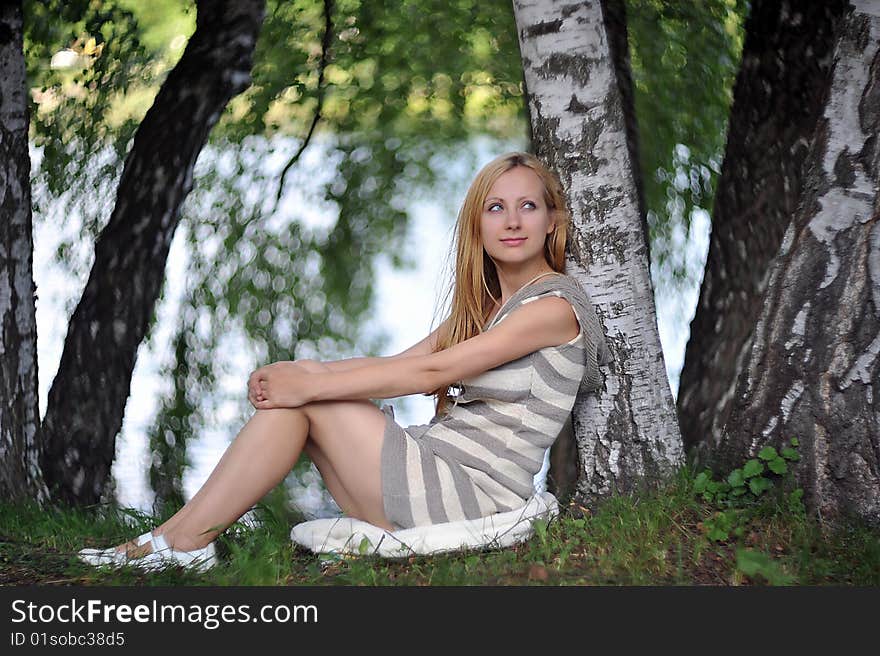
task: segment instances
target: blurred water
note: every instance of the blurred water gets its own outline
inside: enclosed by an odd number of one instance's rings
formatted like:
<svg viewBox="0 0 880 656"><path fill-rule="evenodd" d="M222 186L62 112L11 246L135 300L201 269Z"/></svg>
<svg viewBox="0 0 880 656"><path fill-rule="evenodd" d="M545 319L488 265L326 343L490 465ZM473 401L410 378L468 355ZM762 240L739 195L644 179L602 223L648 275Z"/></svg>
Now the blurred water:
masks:
<svg viewBox="0 0 880 656"><path fill-rule="evenodd" d="M437 244L451 245L454 217L472 171L463 171L461 188L437 190L436 195L409 204L412 220L406 250L416 262L416 269L397 271L384 254L377 259L377 305L373 319L364 328L368 336L385 332L390 338L387 354L399 352L425 337L436 325L437 302L450 276L447 252ZM154 339L139 348L123 425L118 438L113 474L117 487L117 498L120 504L149 512L154 499L147 480L149 461L147 432L155 416L157 399L169 383L159 375L160 366L172 357L170 343L180 302L179 292L187 267L184 226L180 226L173 240L166 270L166 293L158 308ZM672 392L677 393L678 378L708 247L709 217L705 212L697 212L687 232L680 217L670 233L670 245L676 257L663 267L652 267L660 335ZM35 230L34 276L37 284L38 359L41 416L45 411L48 391L58 367L69 318L85 283L85 274L77 280L53 265L51 256L64 232L52 221L44 221ZM232 328L218 354L229 359L218 370L229 370L217 380L224 402L200 439L188 443L190 466L184 474L184 491L187 498L194 496L240 427L233 422L247 404L245 383L250 372L260 364L240 333ZM292 500L308 517L335 515L339 510L325 490L314 467L303 475L287 477ZM433 415L433 400L416 394L404 399L389 399L401 425L427 423ZM489 142L476 142L478 167L502 151ZM690 272L685 286L676 289L671 286L671 269L677 262ZM319 150L312 147L300 165L304 171L323 165ZM311 225L329 227L332 217L313 213L307 218ZM285 202L302 204L293 184ZM80 225L70 220L64 230L77 235ZM93 249L92 244L82 244L83 249ZM516 148L508 143L503 150Z"/></svg>

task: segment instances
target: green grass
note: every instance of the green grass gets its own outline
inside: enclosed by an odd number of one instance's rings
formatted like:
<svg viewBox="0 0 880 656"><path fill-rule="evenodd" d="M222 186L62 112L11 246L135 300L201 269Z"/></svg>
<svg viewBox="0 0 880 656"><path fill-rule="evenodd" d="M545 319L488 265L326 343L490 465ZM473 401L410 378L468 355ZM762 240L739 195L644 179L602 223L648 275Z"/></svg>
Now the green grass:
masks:
<svg viewBox="0 0 880 656"><path fill-rule="evenodd" d="M769 492L750 502L723 508L694 492L695 477L685 466L661 488L608 498L594 513L575 505L565 506L557 519L537 525L534 537L514 548L389 560L371 556L327 560L290 543L288 530L300 518L287 504L279 487L254 509L258 526L234 525L216 541L222 564L201 576L174 569L146 574L132 568L96 569L80 563L74 555L80 547L115 545L157 524L161 519L114 507L42 510L33 505L0 504L0 584L83 585L695 585L880 585L880 531L850 516L824 525L809 517L789 496Z"/></svg>

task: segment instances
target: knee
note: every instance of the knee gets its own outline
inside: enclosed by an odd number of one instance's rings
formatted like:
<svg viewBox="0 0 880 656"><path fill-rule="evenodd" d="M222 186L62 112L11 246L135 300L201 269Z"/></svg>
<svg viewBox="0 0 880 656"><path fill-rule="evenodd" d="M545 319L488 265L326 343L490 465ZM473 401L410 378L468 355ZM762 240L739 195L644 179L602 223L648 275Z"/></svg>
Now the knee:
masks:
<svg viewBox="0 0 880 656"><path fill-rule="evenodd" d="M305 411L306 406L300 406L295 408L284 407L274 408L257 408L254 413L254 417L264 417L264 421L269 420L277 422L282 421L302 421L304 418L307 422L309 419Z"/></svg>

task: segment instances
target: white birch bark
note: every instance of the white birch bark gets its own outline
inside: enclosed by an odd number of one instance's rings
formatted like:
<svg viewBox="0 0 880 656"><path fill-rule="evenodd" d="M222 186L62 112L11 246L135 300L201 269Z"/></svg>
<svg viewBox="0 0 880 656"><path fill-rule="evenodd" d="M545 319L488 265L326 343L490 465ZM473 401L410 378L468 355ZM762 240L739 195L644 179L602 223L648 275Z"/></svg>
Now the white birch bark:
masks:
<svg viewBox="0 0 880 656"><path fill-rule="evenodd" d="M683 448L658 333L645 224L639 210L636 179L638 169L629 154L624 108L601 6L599 1L513 0L536 154L557 171L568 194L574 227L566 270L582 283L595 305L613 355L613 363L601 369L606 384L598 393L577 399L573 412L574 428L578 446L580 473L575 496L586 505L613 493L630 492L647 483L657 482L683 462Z"/></svg>
<svg viewBox="0 0 880 656"><path fill-rule="evenodd" d="M23 35L21 2L0 2L0 495L8 499L34 498L42 502L48 498L39 465L39 413L36 348L35 288L32 272L33 243L28 138L27 91L22 43Z"/></svg>
<svg viewBox="0 0 880 656"><path fill-rule="evenodd" d="M794 466L798 483L804 488L807 507L824 519L852 513L880 525L880 418L875 397L880 375L880 143L880 0L850 2L849 11L839 30L827 102L808 157L804 196L786 232L770 274L767 293L755 331L754 345L736 390L737 405L726 428L714 466L727 468L755 455L764 445L786 446L792 437L799 438L802 460Z"/></svg>

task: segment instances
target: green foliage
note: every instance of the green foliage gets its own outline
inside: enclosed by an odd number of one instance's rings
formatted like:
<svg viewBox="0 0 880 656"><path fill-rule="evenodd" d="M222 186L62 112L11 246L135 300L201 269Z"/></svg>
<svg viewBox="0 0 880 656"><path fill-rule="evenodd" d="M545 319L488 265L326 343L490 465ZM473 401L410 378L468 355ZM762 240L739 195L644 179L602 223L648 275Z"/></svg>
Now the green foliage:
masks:
<svg viewBox="0 0 880 656"><path fill-rule="evenodd" d="M336 1L332 15L333 35L325 74L326 98L320 114L324 128L335 134L365 134L376 131L403 141L427 139L435 145L466 140L476 133L498 131L505 135L524 132L520 61L510 4L497 0L481 3L470 0L452 3L435 0L407 0L397 3L378 4L356 0ZM220 134L238 139L247 134L302 134L312 118L318 100L318 65L324 26L323 1L279 2L269 1L267 16L258 46L252 86L233 106Z"/></svg>
<svg viewBox="0 0 880 656"><path fill-rule="evenodd" d="M717 541L727 540L731 534L741 537L745 528L740 523L740 518L741 514L740 509L734 508L729 509L715 513L712 519L705 521L704 523L709 539Z"/></svg>
<svg viewBox="0 0 880 656"><path fill-rule="evenodd" d="M749 459L744 465L742 469L742 474L744 478L751 478L764 472L764 465L759 460L753 459Z"/></svg>
<svg viewBox="0 0 880 656"><path fill-rule="evenodd" d="M710 211L724 147L734 78L738 69L743 39L743 26L748 8L747 0L709 0L701 2L670 2L666 0L627 0L627 21L636 110L639 126L640 164L646 199L653 262L660 264L672 255L668 237L673 224L683 220L688 228L692 210L700 206ZM681 278L684 272L676 266L672 274Z"/></svg>
<svg viewBox="0 0 880 656"><path fill-rule="evenodd" d="M793 577L785 572L767 553L741 548L736 551L736 568L749 577L756 578L760 577L764 579L771 585L790 585L795 582Z"/></svg>
<svg viewBox="0 0 880 656"><path fill-rule="evenodd" d="M65 196L71 207L80 211L91 206L83 202L89 195L88 182L96 177L114 180L121 171L122 158L137 125L135 120L113 121L113 109L121 95L149 74L150 55L141 43L142 30L135 15L117 3L51 0L47 2L25 2L25 53L29 83L34 90L31 96L31 130L34 146L42 152L39 168L34 169L34 178L39 177L51 197ZM97 212L84 211L84 231L94 240L100 230L102 219ZM74 58L72 67L50 68L51 57L63 49L69 51Z"/></svg>
<svg viewBox="0 0 880 656"><path fill-rule="evenodd" d="M539 519L533 523L534 530L533 543L532 542L533 553L537 554L542 562L551 562L557 553L557 542L553 540L548 532L549 522L543 519Z"/></svg>
<svg viewBox="0 0 880 656"><path fill-rule="evenodd" d="M774 486L774 482L789 471L785 460L797 461L801 457L792 447L784 447L781 456L773 446L766 446L758 452L758 459L749 459L741 468L733 469L723 481L714 481L710 470L706 469L697 475L694 482L694 493L701 496L705 501L714 503L719 507L728 507L750 503ZM778 476L765 475L764 461L767 463L767 469ZM790 442L793 447L798 445L797 438L792 438Z"/></svg>
<svg viewBox="0 0 880 656"><path fill-rule="evenodd" d="M200 390L200 377L192 375L186 355L188 330L180 330L174 339L175 362L180 362L184 365L166 373L173 382L174 394L165 399L158 412L154 423L149 432L149 475L150 487L155 492L154 511L160 514L181 507L185 502L183 479L185 469L189 464L186 450L187 442L204 419L201 415L200 406L197 402Z"/></svg>
<svg viewBox="0 0 880 656"><path fill-rule="evenodd" d="M778 483L789 482L790 472L785 460L797 461L800 457L795 448L799 443L796 437L789 440L792 447L783 447L781 456L773 446L765 446L759 451L757 459L749 459L743 466L730 472L724 480L716 481L708 469L702 471L694 478L693 493L720 509L704 522L704 531L711 540L722 541L729 539L731 535L742 536L745 526L751 518L749 510L762 495L774 488ZM803 515L804 511L802 503L803 489L797 488L783 498L783 503L791 513Z"/></svg>

